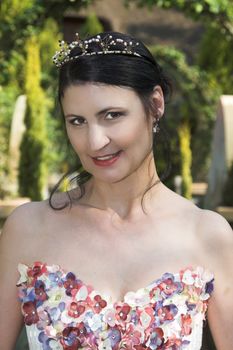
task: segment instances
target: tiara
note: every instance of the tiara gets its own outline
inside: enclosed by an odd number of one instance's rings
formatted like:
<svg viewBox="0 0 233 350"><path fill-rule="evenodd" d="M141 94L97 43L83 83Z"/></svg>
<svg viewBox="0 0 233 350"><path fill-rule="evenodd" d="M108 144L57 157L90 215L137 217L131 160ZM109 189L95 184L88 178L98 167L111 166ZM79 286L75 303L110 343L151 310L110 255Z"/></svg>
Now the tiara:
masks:
<svg viewBox="0 0 233 350"><path fill-rule="evenodd" d="M124 40L120 38L113 39L112 35L108 34L103 38L99 35L94 38L84 40L80 39L79 35L80 34L76 33L76 40L70 43L66 42L62 40L59 41L60 50L56 52L52 58L54 64L58 67L60 67L66 63L82 56L100 55L109 54L121 54L132 55L142 57L140 54L135 51L136 47L140 44L138 42L134 42L131 40ZM70 56L71 51L75 48L77 48L77 54L73 56Z"/></svg>

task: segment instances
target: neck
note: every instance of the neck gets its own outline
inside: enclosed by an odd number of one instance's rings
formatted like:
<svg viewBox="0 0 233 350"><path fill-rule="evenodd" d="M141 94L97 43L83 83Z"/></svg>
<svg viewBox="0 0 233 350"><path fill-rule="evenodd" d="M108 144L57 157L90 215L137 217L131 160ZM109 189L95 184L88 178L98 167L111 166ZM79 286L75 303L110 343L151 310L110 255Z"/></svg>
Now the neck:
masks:
<svg viewBox="0 0 233 350"><path fill-rule="evenodd" d="M116 214L120 220L125 221L130 220L136 217L140 214L144 214L141 204L142 196L143 199L143 205L149 205L154 197L157 196L160 191L161 185L156 169L153 154L150 154L145 160L143 164L135 171L119 181L112 183L104 182L99 179L92 177L89 181L86 188L85 202L89 205L93 206L99 209L104 210L111 214ZM157 184L146 192L149 187L150 187L155 183ZM143 195L146 191L145 197Z"/></svg>

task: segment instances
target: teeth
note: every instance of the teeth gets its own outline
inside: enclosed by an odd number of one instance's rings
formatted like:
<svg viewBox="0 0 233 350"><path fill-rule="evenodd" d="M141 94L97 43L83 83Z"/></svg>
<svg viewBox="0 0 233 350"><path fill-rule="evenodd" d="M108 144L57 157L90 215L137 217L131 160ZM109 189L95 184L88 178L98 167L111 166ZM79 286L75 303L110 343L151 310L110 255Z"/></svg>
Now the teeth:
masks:
<svg viewBox="0 0 233 350"><path fill-rule="evenodd" d="M110 159L114 157L115 157L116 153L114 154L109 156L99 157L94 158L100 160L105 160Z"/></svg>

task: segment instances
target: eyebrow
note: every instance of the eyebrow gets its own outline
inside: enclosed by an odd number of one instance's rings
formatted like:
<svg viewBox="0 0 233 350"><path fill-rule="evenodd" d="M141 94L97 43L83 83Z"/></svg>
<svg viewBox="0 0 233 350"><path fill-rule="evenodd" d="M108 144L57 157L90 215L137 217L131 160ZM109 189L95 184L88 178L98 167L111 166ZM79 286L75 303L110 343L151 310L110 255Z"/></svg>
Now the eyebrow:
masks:
<svg viewBox="0 0 233 350"><path fill-rule="evenodd" d="M103 109L99 111L94 115L97 117L98 117L110 110L113 109L126 109L123 107L110 106L108 107ZM64 116L67 117L79 117L84 118L84 117L79 115L73 114L68 114Z"/></svg>

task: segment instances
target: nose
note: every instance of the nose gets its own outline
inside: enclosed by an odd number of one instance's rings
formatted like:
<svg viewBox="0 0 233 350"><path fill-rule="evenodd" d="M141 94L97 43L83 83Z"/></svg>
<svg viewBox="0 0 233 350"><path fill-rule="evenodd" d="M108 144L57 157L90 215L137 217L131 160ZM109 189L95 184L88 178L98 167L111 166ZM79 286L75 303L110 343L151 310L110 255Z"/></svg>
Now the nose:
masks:
<svg viewBox="0 0 233 350"><path fill-rule="evenodd" d="M93 126L89 126L88 138L88 142L89 150L92 152L96 152L104 148L110 141L110 139L106 132L106 129L98 125L91 125Z"/></svg>

